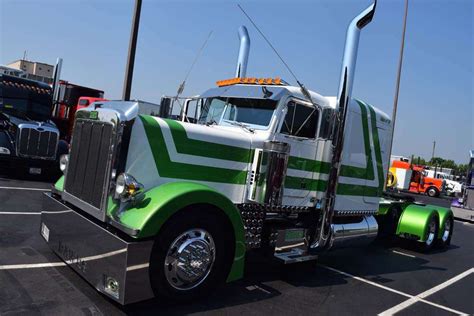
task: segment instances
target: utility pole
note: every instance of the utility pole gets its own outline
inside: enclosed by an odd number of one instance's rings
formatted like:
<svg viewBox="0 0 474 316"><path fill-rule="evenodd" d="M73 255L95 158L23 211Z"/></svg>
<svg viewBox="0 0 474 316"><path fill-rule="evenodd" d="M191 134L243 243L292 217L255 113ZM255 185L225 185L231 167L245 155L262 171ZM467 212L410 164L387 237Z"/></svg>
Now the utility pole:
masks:
<svg viewBox="0 0 474 316"><path fill-rule="evenodd" d="M129 45L127 62L124 83L122 100L126 101L130 100L130 96L133 76L134 65L136 48L140 18L142 0L135 0L134 13L132 21L132 27L130 37Z"/></svg>
<svg viewBox="0 0 474 316"><path fill-rule="evenodd" d="M432 157L432 161L433 160L435 153L435 151L436 141L433 141Z"/></svg>
<svg viewBox="0 0 474 316"><path fill-rule="evenodd" d="M400 83L402 67L403 62L404 48L406 28L407 17L408 11L408 0L405 0L405 8L403 21L403 25L401 41L399 58L397 75L395 93L393 109L392 114L392 125L390 142L389 151L389 162L392 152L393 141L394 135L395 127L397 111L399 94ZM384 185L384 191L386 188L386 182ZM390 162L389 167L390 169ZM413 164L413 159L412 162Z"/></svg>

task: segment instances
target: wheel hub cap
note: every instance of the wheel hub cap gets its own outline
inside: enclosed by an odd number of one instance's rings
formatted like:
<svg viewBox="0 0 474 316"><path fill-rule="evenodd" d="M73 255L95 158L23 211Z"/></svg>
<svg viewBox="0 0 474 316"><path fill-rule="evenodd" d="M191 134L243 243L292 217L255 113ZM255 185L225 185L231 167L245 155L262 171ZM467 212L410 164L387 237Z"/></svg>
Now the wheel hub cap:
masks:
<svg viewBox="0 0 474 316"><path fill-rule="evenodd" d="M445 227L444 232L442 238L443 242L446 242L448 240L450 233L451 227L451 223L448 219L445 224Z"/></svg>
<svg viewBox="0 0 474 316"><path fill-rule="evenodd" d="M215 259L215 244L210 234L206 231L202 229L193 229L183 233L176 238L170 246L165 259L165 276L170 285L179 290L188 290L197 286L203 282L209 274Z"/></svg>
<svg viewBox="0 0 474 316"><path fill-rule="evenodd" d="M428 236L426 242L427 245L431 245L433 242L435 238L436 226L436 222L433 220L432 220L429 225Z"/></svg>

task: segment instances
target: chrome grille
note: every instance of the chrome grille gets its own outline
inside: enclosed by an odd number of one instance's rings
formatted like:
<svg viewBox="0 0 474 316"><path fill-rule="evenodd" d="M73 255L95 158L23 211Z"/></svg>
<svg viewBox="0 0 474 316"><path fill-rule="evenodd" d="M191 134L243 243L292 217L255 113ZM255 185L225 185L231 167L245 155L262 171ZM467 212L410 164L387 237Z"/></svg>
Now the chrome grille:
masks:
<svg viewBox="0 0 474 316"><path fill-rule="evenodd" d="M65 198L74 204L81 204L86 203L94 208L86 211L97 217L103 217L103 212L101 206L106 196L107 191L106 187L108 183L108 175L111 162L110 156L112 151L113 125L107 122L77 119L73 130L71 150L70 149L69 160L65 183L65 192L73 197L69 198Z"/></svg>
<svg viewBox="0 0 474 316"><path fill-rule="evenodd" d="M43 127L39 125L27 124L20 124L17 142L17 151L19 156L44 159L55 159L56 157L57 147L59 138L59 134L57 130L50 127Z"/></svg>

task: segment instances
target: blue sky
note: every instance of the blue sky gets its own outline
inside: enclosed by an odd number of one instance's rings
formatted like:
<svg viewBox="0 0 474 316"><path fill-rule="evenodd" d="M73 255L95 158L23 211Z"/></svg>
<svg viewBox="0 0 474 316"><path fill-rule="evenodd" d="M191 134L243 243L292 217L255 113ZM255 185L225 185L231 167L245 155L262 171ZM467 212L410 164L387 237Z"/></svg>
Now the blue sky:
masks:
<svg viewBox="0 0 474 316"><path fill-rule="evenodd" d="M405 53L393 153L407 156L413 154L430 159L433 140L437 142L436 155L466 164L469 149L474 148L473 30L474 0L410 0ZM163 94L173 95L182 81L198 50L211 30L213 35L188 80L184 95L199 94L214 86L216 80L230 78L234 73L238 49L237 28L242 24L247 25L252 41L248 71L248 75L259 77L279 76L292 83L293 79L259 35L238 9L235 1L160 1L144 0L137 51L132 97L158 103ZM24 50L28 50L28 58L53 64L58 56L64 58L62 78L80 84L103 89L107 98L118 100L121 96L133 5L133 0L108 0L102 1L82 0L0 0L0 63L4 64L22 57ZM370 4L369 0L328 1L239 1L273 43L301 81L310 89L324 95L336 95L346 27L353 17ZM404 1L379 0L374 21L362 32L353 95L374 105L391 115L393 103Z"/></svg>

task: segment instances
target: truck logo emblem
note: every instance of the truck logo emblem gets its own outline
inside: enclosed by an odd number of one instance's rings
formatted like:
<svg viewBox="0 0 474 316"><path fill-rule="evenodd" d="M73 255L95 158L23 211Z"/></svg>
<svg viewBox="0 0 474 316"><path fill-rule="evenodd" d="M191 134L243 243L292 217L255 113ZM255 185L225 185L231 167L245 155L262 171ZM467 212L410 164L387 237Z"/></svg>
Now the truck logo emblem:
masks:
<svg viewBox="0 0 474 316"><path fill-rule="evenodd" d="M98 117L98 112L96 111L91 111L90 114L89 118L92 119L97 119Z"/></svg>

